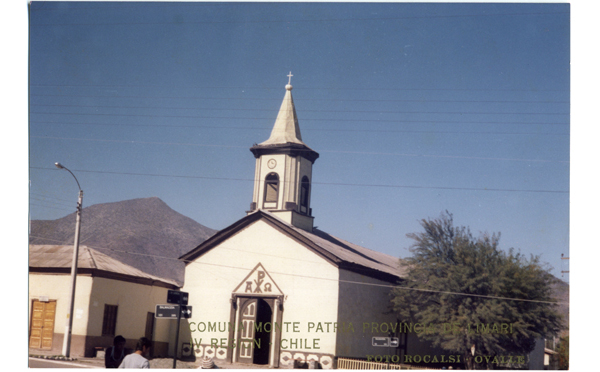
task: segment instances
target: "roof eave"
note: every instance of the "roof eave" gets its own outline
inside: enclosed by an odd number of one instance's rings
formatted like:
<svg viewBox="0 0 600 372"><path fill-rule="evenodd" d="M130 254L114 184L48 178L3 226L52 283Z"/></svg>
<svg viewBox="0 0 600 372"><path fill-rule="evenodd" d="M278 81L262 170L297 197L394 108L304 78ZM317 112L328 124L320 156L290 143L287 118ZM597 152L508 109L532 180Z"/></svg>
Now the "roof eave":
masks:
<svg viewBox="0 0 600 372"><path fill-rule="evenodd" d="M158 279L148 278L144 278L105 270L86 268L78 268L77 275L99 277L147 285L162 287L170 289L177 289L181 287L180 285L174 282L172 283L166 282ZM54 274L70 274L72 268L54 267L29 267L29 273Z"/></svg>
<svg viewBox="0 0 600 372"><path fill-rule="evenodd" d="M288 142L284 144L256 145L250 148L250 150L254 155L256 159L263 155L283 154L293 156L295 157L300 156L305 158L310 161L314 164L315 160L319 158L319 154L304 144L301 144Z"/></svg>

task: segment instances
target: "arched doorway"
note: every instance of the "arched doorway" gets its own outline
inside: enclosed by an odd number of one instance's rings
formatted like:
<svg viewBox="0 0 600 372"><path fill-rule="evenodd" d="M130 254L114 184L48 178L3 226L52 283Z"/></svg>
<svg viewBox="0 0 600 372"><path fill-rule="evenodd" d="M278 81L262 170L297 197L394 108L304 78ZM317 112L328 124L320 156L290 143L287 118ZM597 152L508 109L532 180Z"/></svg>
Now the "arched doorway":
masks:
<svg viewBox="0 0 600 372"><path fill-rule="evenodd" d="M271 334L273 330L273 301L266 300L262 298L248 298L241 303L238 336L237 360L241 363L266 365L264 364L269 364Z"/></svg>
<svg viewBox="0 0 600 372"><path fill-rule="evenodd" d="M259 262L254 269L242 280L232 293L231 303L230 322L235 327L230 327L229 338L234 347L227 350L227 360L236 363L267 365L274 368L279 367L280 349L284 294Z"/></svg>

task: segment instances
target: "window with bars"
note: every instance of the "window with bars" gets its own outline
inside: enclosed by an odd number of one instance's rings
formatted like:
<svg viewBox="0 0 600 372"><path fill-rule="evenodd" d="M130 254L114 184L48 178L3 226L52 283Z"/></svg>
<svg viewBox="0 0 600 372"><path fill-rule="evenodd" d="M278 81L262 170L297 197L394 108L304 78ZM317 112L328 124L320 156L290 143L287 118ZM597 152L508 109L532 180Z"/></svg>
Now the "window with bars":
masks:
<svg viewBox="0 0 600 372"><path fill-rule="evenodd" d="M118 305L111 305L105 304L104 311L104 315L102 329L102 336L115 336L116 324Z"/></svg>

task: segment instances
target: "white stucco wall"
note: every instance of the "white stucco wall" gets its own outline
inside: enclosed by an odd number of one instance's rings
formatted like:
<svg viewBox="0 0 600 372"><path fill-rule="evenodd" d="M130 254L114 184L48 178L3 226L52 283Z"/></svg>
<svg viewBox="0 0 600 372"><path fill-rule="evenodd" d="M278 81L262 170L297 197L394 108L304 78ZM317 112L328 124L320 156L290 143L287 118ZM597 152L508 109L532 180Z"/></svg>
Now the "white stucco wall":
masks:
<svg viewBox="0 0 600 372"><path fill-rule="evenodd" d="M282 339L289 340L296 339L310 340L311 346L314 338L318 338L319 350L303 348L292 349L334 354L336 340L335 333L316 333L308 331L308 322L333 322L337 321L338 270L316 254L275 229L260 219L186 266L184 291L189 293L189 304L193 306L193 317L189 320L196 325L201 322L230 322L230 300L232 292L260 262L285 296L282 322L298 322L298 332L282 330ZM228 332L201 332L197 330L191 334L196 340L202 339L202 344L209 344L211 338L228 338Z"/></svg>
<svg viewBox="0 0 600 372"><path fill-rule="evenodd" d="M100 336L102 332L102 322L105 304L118 306L116 326L115 332L129 339L138 339L144 335L148 311L154 313L157 304L166 304L168 288L151 286L98 277L94 277L93 286L90 296L89 316L95 321L89 323L88 335ZM154 341L169 342L169 321L155 320Z"/></svg>
<svg viewBox="0 0 600 372"><path fill-rule="evenodd" d="M70 299L71 276L63 274L59 275L35 273L29 273L29 319L31 319L31 306L33 300L39 300L40 296L45 296L50 300L56 300L56 307L54 327L54 333L64 333L67 322L67 316ZM72 334L77 335L87 335L87 327L89 316L89 300L93 282L90 276L77 275L76 288Z"/></svg>
<svg viewBox="0 0 600 372"><path fill-rule="evenodd" d="M161 287L151 286L112 279L79 275L77 279L72 334L86 336L101 336L104 311L104 304L118 305L116 328L116 334L120 334L129 339L137 339L144 336L147 312L155 312L155 305L166 303L168 289ZM54 333L64 333L67 320L66 316L69 304L71 279L70 275L29 273L29 318L31 318L31 304L33 300L45 295L50 300L56 300L57 304L54 328ZM169 331L168 326L160 322L155 322L154 341L169 342Z"/></svg>

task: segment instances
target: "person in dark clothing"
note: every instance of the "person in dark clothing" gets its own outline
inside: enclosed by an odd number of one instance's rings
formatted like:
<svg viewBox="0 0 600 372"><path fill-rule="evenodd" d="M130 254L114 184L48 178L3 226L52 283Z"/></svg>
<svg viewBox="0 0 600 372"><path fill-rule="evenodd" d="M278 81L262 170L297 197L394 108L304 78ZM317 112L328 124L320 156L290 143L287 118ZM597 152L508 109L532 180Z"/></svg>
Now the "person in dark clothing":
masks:
<svg viewBox="0 0 600 372"><path fill-rule="evenodd" d="M124 358L126 354L125 349L125 345L126 341L124 337L119 335L114 338L113 342L113 346L106 349L105 356L105 368L118 368Z"/></svg>

